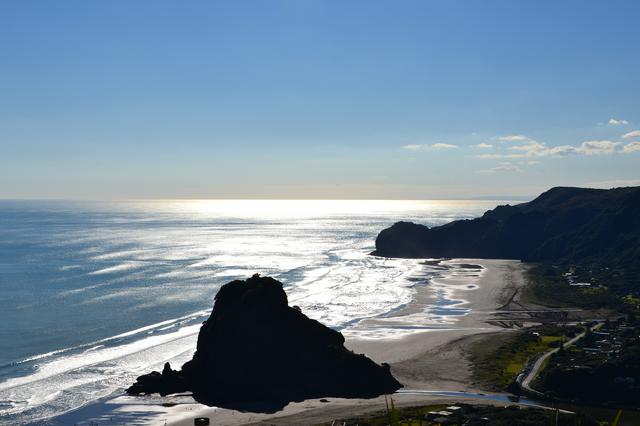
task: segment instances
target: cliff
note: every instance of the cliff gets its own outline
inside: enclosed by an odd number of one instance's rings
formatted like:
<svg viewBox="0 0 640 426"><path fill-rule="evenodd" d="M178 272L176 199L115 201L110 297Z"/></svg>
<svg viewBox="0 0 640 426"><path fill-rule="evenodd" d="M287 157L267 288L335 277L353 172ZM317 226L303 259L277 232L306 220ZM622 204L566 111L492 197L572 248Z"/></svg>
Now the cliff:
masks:
<svg viewBox="0 0 640 426"><path fill-rule="evenodd" d="M192 359L183 365L181 371L173 371L168 364L162 374L155 372L142 376L126 391L131 394L156 393L167 394L191 390L196 400L204 404L255 411L276 411L292 401L323 397L369 398L395 391L402 386L391 374L387 365L380 366L365 356L352 353L344 347L344 337L339 333L306 316L297 307L290 307L281 283L272 278L255 275L245 281L234 281L222 286L215 298L212 314L200 329L196 351Z"/></svg>
<svg viewBox="0 0 640 426"><path fill-rule="evenodd" d="M542 194L532 201L512 206L506 205L485 212L482 217L470 220L460 220L432 228L407 222L399 222L380 232L376 240L376 250L371 254L389 257L426 258L459 257L519 259L525 261L549 261L563 263L592 263L614 268L636 267L635 261L640 255L640 187L617 188L608 190L564 187L556 187Z"/></svg>

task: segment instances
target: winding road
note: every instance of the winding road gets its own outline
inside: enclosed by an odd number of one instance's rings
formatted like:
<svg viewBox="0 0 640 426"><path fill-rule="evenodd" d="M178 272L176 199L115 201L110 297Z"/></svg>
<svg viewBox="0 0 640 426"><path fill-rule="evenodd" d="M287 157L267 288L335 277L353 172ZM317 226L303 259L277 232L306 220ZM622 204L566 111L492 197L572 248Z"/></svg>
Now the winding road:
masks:
<svg viewBox="0 0 640 426"><path fill-rule="evenodd" d="M557 352L560 348L558 347L543 353L535 362L533 366L521 383L521 387L525 390L537 396L544 396L544 394L532 388L531 383L538 374L544 363L551 355ZM565 348L570 346L585 336L586 330L563 344ZM603 322L599 322L589 330L593 331L599 328L603 325Z"/></svg>

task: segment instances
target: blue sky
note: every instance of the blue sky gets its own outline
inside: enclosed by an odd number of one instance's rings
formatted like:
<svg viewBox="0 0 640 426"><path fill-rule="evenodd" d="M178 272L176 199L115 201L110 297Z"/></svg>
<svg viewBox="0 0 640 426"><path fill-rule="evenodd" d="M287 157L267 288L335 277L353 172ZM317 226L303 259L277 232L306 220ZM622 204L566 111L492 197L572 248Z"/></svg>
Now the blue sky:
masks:
<svg viewBox="0 0 640 426"><path fill-rule="evenodd" d="M0 198L458 198L487 195L530 195L558 185L609 186L640 184L640 2L634 1L204 1L200 2L126 1L15 1L0 2Z"/></svg>

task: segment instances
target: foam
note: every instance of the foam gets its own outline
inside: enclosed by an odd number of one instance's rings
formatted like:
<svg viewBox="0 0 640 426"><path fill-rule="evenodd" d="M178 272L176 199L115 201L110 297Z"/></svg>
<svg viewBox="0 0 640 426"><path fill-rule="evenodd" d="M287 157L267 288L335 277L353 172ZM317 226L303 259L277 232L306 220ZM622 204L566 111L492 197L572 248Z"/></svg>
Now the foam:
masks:
<svg viewBox="0 0 640 426"><path fill-rule="evenodd" d="M88 275L98 275L114 273L118 272L122 272L134 269L138 269L144 266L146 262L134 261L126 261L128 262L123 262L119 264L107 267L97 270L88 273Z"/></svg>
<svg viewBox="0 0 640 426"><path fill-rule="evenodd" d="M96 345L105 346L101 344L131 336L145 332L152 331L156 329L161 330L172 327L185 320L193 320L208 315L210 311L202 310L186 315L149 325L109 337L85 344L75 346L52 351L45 353L33 356L17 361L16 364L21 364L51 357L55 355L73 351L79 349L91 347L87 352L90 350L97 349ZM0 390L4 389L2 388L4 383L0 383Z"/></svg>
<svg viewBox="0 0 640 426"><path fill-rule="evenodd" d="M37 354L9 365L7 371L25 376L11 378L0 384L0 413L8 406L29 418L56 414L130 384L136 373L146 371L164 360L182 356L188 358L195 345L197 332L203 317L209 314L213 297L219 286L231 279L244 278L256 272L273 276L283 282L291 304L299 305L307 315L339 330L364 336L393 336L415 332L391 320L368 326L361 323L399 312L415 298L419 286L458 286L454 282L422 284L439 269L411 259L387 259L369 256L377 232L399 219L430 223L474 215L487 209L479 203L467 206L464 202L269 202L188 202L140 203L133 209L130 203L95 207L79 216L75 206L68 221L60 219L61 227L39 234L40 229L33 229L34 246L54 248L56 261L49 280L25 283L36 289L54 282L49 293L56 303L43 304L36 300L18 300L16 305L42 310L42 319L55 320L58 315L97 314L96 318L88 318L86 326L79 322L62 329L68 333L92 333L103 324L96 325L96 319L113 317L105 309L121 309L117 314L139 325L152 311L158 322L103 339L87 337L88 343L77 346ZM447 326L446 321L455 322L454 315L439 316L419 311L412 320L422 328ZM470 276L474 271L459 271L460 286L473 284L478 278ZM181 312L198 311L165 321L161 312ZM453 299L453 293L443 292L443 299ZM46 400L46 395L59 391L55 398ZM14 238L9 229L3 231L8 239Z"/></svg>

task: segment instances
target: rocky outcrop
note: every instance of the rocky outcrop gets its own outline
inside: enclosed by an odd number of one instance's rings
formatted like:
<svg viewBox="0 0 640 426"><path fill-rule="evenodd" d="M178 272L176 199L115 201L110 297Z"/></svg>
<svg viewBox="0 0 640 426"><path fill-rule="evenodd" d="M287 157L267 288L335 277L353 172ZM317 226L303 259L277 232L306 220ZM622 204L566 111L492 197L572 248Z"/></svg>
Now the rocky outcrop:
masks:
<svg viewBox="0 0 640 426"><path fill-rule="evenodd" d="M127 393L131 394L158 393L163 396L176 393L183 392L189 390L189 386L184 376L181 372L176 371L171 368L170 363L166 362L164 366L162 373L155 371L145 375L138 377L136 383L127 389Z"/></svg>
<svg viewBox="0 0 640 426"><path fill-rule="evenodd" d="M482 217L470 220L460 220L432 228L407 222L399 222L380 232L376 240L376 249L372 254L386 257L431 258L453 257L518 259L526 261L550 261L564 263L589 263L627 271L638 269L636 260L640 254L640 187L619 188L608 190L580 188L556 187L542 194L533 201L512 206L506 205L485 212Z"/></svg>
<svg viewBox="0 0 640 426"><path fill-rule="evenodd" d="M156 393L166 394L191 390L196 400L204 404L258 411L276 411L292 401L323 397L369 398L396 391L402 385L391 375L388 365L378 365L364 355L355 354L344 347L344 338L341 334L304 315L298 308L290 307L281 283L272 278L255 275L245 281L233 281L221 287L216 297L212 314L202 326L198 338L197 349L192 359L183 365L181 371L173 371L166 365L162 374L155 372L139 377L136 383L126 391L131 394Z"/></svg>

